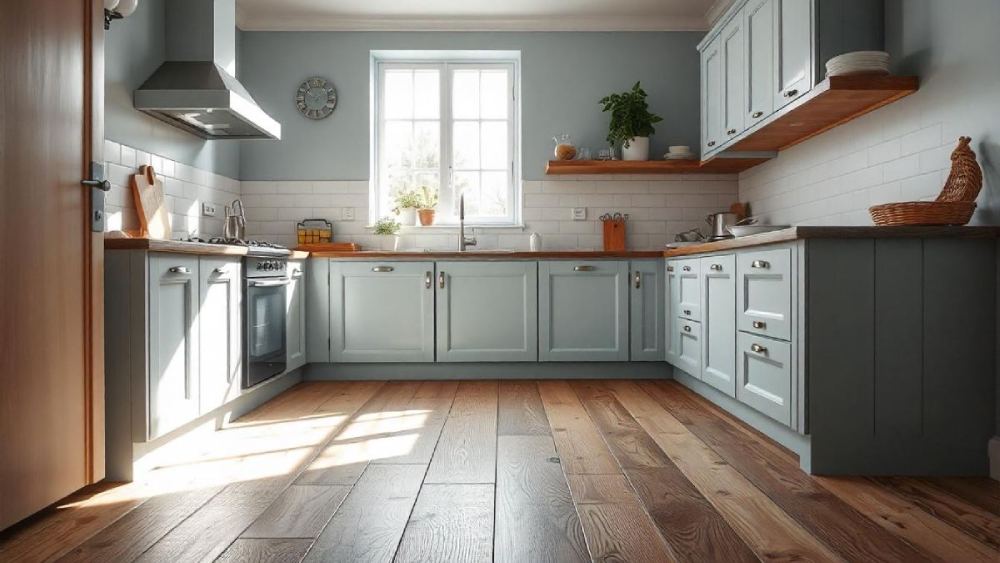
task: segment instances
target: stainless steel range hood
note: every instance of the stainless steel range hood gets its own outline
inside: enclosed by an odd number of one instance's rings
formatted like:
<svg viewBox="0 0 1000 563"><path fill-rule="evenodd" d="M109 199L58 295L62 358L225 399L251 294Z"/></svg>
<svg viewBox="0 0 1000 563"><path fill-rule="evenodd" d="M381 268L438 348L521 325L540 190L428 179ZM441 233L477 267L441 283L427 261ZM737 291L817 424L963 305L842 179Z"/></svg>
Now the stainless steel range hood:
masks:
<svg viewBox="0 0 1000 563"><path fill-rule="evenodd" d="M206 139L281 139L281 125L260 108L246 89L235 77L236 41L235 0L171 0L167 5L167 59L134 94L134 107L141 111Z"/></svg>

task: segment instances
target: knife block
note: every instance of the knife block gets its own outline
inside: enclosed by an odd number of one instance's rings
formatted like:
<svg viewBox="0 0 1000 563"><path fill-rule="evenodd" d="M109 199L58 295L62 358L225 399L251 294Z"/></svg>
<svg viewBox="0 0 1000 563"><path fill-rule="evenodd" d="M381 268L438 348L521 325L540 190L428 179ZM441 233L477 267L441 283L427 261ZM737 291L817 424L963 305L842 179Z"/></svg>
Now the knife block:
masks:
<svg viewBox="0 0 1000 563"><path fill-rule="evenodd" d="M626 246L626 228L624 220L607 220L602 222L603 226L603 243L604 251L624 251Z"/></svg>

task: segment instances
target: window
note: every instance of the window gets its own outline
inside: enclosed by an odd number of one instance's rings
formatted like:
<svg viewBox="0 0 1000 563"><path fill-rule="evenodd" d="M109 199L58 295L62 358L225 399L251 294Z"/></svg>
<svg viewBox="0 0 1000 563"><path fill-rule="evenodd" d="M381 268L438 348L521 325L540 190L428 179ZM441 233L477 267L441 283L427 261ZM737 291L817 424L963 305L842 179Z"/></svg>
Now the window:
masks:
<svg viewBox="0 0 1000 563"><path fill-rule="evenodd" d="M507 60L424 59L411 62L375 60L376 100L375 98L372 220L392 213L396 194L426 186L440 195L435 224L448 225L458 223L459 196L464 194L466 223L481 225L510 225L519 222L519 183L516 177L517 153L516 60Z"/></svg>

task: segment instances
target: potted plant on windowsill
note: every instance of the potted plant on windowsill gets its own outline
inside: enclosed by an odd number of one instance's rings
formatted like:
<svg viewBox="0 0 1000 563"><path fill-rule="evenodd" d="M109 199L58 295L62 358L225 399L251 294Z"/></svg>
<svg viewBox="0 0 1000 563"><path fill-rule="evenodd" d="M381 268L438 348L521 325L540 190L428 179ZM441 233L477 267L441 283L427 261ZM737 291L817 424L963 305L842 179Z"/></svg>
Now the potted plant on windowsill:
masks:
<svg viewBox="0 0 1000 563"><path fill-rule="evenodd" d="M402 225L409 226L415 226L417 223L417 211L422 205L422 195L415 190L409 189L403 189L394 196L395 207L392 211L399 216L399 220Z"/></svg>
<svg viewBox="0 0 1000 563"><path fill-rule="evenodd" d="M391 217L384 217L377 220L373 225L373 234L380 236L392 236L393 238L392 251L399 251L400 242L401 238L398 234L401 228L400 223Z"/></svg>
<svg viewBox="0 0 1000 563"><path fill-rule="evenodd" d="M622 160L642 161L649 160L649 136L655 133L654 124L660 122L662 118L650 112L646 100L647 94L637 81L630 91L610 95L600 100L604 112L611 112L611 120L607 140L613 145L622 144Z"/></svg>
<svg viewBox="0 0 1000 563"><path fill-rule="evenodd" d="M435 217L435 210L439 199L437 190L426 186L419 187L420 204L417 211L421 226L428 226L433 225Z"/></svg>

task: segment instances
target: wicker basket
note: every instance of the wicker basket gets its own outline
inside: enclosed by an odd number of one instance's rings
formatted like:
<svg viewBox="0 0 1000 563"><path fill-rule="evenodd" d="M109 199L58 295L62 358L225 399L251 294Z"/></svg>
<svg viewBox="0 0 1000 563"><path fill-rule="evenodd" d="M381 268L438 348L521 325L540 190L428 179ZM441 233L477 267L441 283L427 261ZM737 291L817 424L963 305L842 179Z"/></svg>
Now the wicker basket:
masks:
<svg viewBox="0 0 1000 563"><path fill-rule="evenodd" d="M958 145L951 155L952 164L951 171L945 185L935 201L904 202L884 204L869 208L874 224L881 226L900 225L925 226L946 225L965 225L970 221L976 208L976 201L982 186L982 172L975 155L969 146L971 137L960 137Z"/></svg>

